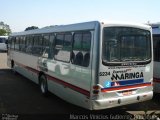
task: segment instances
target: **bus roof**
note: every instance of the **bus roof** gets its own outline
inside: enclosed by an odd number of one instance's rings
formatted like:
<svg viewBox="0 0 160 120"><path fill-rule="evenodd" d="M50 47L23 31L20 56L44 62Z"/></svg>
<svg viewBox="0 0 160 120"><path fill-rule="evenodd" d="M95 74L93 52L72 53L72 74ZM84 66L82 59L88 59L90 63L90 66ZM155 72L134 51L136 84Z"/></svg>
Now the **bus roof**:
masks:
<svg viewBox="0 0 160 120"><path fill-rule="evenodd" d="M81 29L85 30L89 30L94 29L96 24L99 24L98 21L91 21L93 22L88 22L80 23L65 25L58 25L46 27L40 29L30 30L22 32L19 32L11 34L11 36L22 35L37 34L47 33L58 32L63 32L75 30L79 31L77 30L83 30Z"/></svg>
<svg viewBox="0 0 160 120"><path fill-rule="evenodd" d="M133 22L121 21L117 22L119 21L107 21L103 23L106 25L104 26L118 26L129 27L133 27L142 29L151 30L151 26L146 24L138 23Z"/></svg>
<svg viewBox="0 0 160 120"><path fill-rule="evenodd" d="M96 21L91 21L89 22L77 23L73 24L63 25L58 25L46 27L39 29L30 30L21 32L12 33L10 36L20 36L27 35L38 34L42 34L56 32L63 32L72 31L87 30L91 30L95 29L96 26L101 24L113 26L124 26L137 27L146 29L150 29L151 27L147 25L134 23L123 22L109 21L104 22Z"/></svg>
<svg viewBox="0 0 160 120"><path fill-rule="evenodd" d="M0 38L8 38L8 36L0 36Z"/></svg>

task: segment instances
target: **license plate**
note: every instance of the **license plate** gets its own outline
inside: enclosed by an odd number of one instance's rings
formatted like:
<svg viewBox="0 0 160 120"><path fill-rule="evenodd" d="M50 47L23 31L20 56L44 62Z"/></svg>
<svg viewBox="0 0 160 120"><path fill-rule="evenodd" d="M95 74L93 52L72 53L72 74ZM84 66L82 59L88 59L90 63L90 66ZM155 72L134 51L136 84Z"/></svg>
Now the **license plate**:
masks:
<svg viewBox="0 0 160 120"><path fill-rule="evenodd" d="M123 91L122 94L123 96L127 96L132 94L132 91Z"/></svg>

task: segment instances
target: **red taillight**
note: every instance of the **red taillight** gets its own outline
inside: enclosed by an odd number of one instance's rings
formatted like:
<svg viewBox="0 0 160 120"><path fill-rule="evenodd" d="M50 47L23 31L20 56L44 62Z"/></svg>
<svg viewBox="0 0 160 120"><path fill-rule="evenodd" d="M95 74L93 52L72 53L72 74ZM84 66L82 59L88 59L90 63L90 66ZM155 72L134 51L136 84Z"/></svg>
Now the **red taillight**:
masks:
<svg viewBox="0 0 160 120"><path fill-rule="evenodd" d="M93 87L93 94L99 94L100 86L96 85L94 86Z"/></svg>
<svg viewBox="0 0 160 120"><path fill-rule="evenodd" d="M94 86L93 87L94 90L99 90L101 88L97 85L96 85Z"/></svg>

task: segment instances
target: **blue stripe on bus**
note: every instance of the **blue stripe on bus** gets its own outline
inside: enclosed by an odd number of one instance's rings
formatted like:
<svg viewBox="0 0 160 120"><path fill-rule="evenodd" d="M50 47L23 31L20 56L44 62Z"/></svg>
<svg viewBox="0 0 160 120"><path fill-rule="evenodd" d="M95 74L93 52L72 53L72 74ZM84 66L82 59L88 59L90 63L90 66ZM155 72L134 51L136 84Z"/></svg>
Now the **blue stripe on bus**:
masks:
<svg viewBox="0 0 160 120"><path fill-rule="evenodd" d="M133 80L125 80L119 81L111 82L111 86L115 86L115 82L117 82L120 86L123 85L123 86L126 85L130 85L134 84L143 83L144 81L144 79L135 79Z"/></svg>

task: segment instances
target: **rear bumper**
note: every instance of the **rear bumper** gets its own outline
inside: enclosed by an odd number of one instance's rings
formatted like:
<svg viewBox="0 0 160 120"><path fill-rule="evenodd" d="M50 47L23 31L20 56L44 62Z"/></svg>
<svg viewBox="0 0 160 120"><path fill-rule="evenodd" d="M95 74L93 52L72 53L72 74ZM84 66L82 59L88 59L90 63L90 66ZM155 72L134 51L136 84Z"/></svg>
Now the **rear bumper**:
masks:
<svg viewBox="0 0 160 120"><path fill-rule="evenodd" d="M142 94L137 94L128 96L124 96L115 98L102 99L96 100L92 100L92 109L94 110L103 109L115 107L129 104L136 103L152 99L153 95L153 91L149 91L151 92L147 92Z"/></svg>

